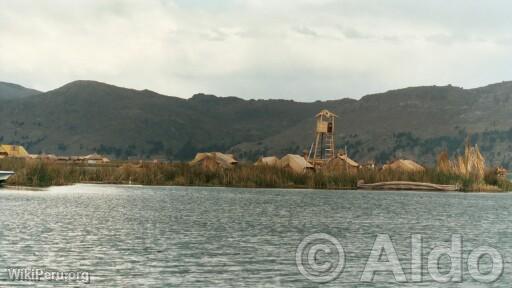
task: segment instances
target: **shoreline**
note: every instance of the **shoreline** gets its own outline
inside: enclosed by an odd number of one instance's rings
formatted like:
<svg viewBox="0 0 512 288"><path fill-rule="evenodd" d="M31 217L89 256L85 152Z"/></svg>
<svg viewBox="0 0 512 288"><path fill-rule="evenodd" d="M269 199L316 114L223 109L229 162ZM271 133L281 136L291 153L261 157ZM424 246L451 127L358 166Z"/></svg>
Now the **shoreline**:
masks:
<svg viewBox="0 0 512 288"><path fill-rule="evenodd" d="M483 179L440 171L434 168L427 168L423 171L383 170L373 169L361 169L354 172L338 171L339 170L297 173L288 169L270 166L260 166L244 163L228 169L208 169L192 166L185 163L118 163L118 165L101 165L79 166L40 160L0 159L0 170L8 170L17 172L3 185L15 187L33 187L37 188L78 184L123 185L163 186L204 187L215 187L283 189L354 190L358 190L358 183L365 183L369 184L395 182L430 183L432 187L441 187L445 186L460 187L461 192L499 192L512 191L512 182L506 179L497 177L490 169ZM416 191L415 187L383 187L387 190L399 190ZM364 190L370 190L363 187L359 187Z"/></svg>
<svg viewBox="0 0 512 288"><path fill-rule="evenodd" d="M237 189L275 190L313 190L330 191L334 192L339 191L370 192L376 193L383 192L418 192L433 193L464 194L468 193L475 194L503 194L512 193L512 191L444 191L430 190L408 189L399 189L395 190L389 189L382 190L362 189L348 187L344 188L314 188L294 186L292 187L252 187L244 186L200 185L155 185L133 184L119 183L97 182L80 182L61 185L53 185L45 187L6 185L0 186L0 191L4 188L6 189L24 191L31 191L35 192L46 191L54 187L61 187L81 185L88 185L130 187L144 187L157 188L180 187L203 188L214 188Z"/></svg>

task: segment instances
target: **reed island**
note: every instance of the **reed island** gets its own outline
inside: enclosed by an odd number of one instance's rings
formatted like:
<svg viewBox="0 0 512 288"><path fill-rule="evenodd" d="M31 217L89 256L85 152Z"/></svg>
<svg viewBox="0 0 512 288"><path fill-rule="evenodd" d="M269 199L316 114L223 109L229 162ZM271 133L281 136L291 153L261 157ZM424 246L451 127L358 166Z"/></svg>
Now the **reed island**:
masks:
<svg viewBox="0 0 512 288"><path fill-rule="evenodd" d="M61 157L53 155L30 155L23 147L14 145L2 145L0 149L0 171L11 171L16 172L3 184L16 186L44 187L82 183L190 186L213 186L259 188L361 189L462 191L471 192L491 192L512 191L512 184L507 178L507 171L499 167L487 167L477 145L473 146L467 140L464 153L450 160L447 152L438 153L436 166L431 167L423 166L410 159L396 159L380 166L370 162L362 165L351 159L345 151L337 151L334 141L335 114L323 109L316 117L317 122L314 140L309 150L304 151L304 155L289 154L279 158L275 156L264 156L254 163L243 161L238 161L234 155L217 152L198 153L191 162L134 161L112 160L97 154L80 157Z"/></svg>

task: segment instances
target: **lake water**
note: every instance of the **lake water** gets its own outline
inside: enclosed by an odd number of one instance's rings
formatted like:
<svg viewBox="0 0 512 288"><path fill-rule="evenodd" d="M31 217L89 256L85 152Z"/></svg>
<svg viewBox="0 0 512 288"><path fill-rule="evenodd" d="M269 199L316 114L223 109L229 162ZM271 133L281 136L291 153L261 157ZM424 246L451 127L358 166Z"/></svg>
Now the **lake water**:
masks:
<svg viewBox="0 0 512 288"><path fill-rule="evenodd" d="M424 282L400 284L401 287L509 287L512 280L511 258L512 252L512 194L475 194L453 193L333 191L165 187L78 185L65 187L56 187L42 191L17 191L0 188L0 287L31 286L34 282L13 282L8 278L7 267L34 267L51 271L88 271L92 277L90 285L72 281L72 286L95 287L319 287L299 273L296 262L296 251L299 244L305 237L314 233L327 233L342 243L345 253L345 268L340 276L321 287L399 287L390 273L377 274L373 283L360 283L359 280L377 234L388 234L391 238L407 277L409 278L411 253L411 234L422 234L425 258L432 247L451 243L451 234L459 234L463 236L464 258L474 248L481 246L492 246L503 255L505 263L504 273L495 283L483 284L472 279L465 268L463 283L440 284L432 281L426 271ZM37 287L65 286L71 283L41 281ZM441 265L445 268L447 261L442 257Z"/></svg>

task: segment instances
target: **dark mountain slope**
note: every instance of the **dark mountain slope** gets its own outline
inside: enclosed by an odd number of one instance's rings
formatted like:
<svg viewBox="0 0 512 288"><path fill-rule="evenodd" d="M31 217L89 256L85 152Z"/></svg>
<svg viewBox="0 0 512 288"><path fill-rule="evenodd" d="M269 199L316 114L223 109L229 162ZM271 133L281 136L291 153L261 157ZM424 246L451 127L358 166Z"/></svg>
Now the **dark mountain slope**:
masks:
<svg viewBox="0 0 512 288"><path fill-rule="evenodd" d="M76 81L55 90L33 97L7 103L0 108L0 136L4 141L21 143L34 153L41 152L64 154L81 154L96 151L120 157L141 157L150 156L187 158L192 156L197 150L210 149L226 150L235 145L247 141L262 140L295 124L300 114L311 115L317 108L307 104L281 100L265 101L245 101L234 97L222 98L204 95L197 95L188 100L161 95L147 90L141 91L127 89L92 81Z"/></svg>
<svg viewBox="0 0 512 288"><path fill-rule="evenodd" d="M33 153L43 152L70 155L97 152L119 158L138 157L146 158L189 159L198 151L205 150L233 151L243 158L252 159L262 155L296 153L309 148L313 139L314 115L321 109L328 108L340 116L336 126L336 137L338 148L346 147L354 158L361 161L373 159L383 162L395 157L409 157L432 163L436 153L444 148L455 154L461 147L468 134L479 143L491 162L506 164L512 159L512 82L506 82L470 90L449 86L412 87L366 96L359 101L348 99L323 102L304 103L282 100L245 100L234 97L217 97L212 95L198 94L189 99L166 96L147 90L133 90L92 81L75 81L57 89L31 97L24 97L3 101L0 107L0 142L22 143Z"/></svg>
<svg viewBox="0 0 512 288"><path fill-rule="evenodd" d="M443 149L447 149L453 154L461 151L462 145L467 136L472 136L473 140L481 143L489 155L489 159L494 163L502 163L506 165L512 160L512 148L508 146L512 141L506 134L512 126L512 84L504 83L477 89L467 90L455 87L416 87L390 91L381 94L369 95L354 103L344 103L340 100L328 103L324 106L340 116L336 125L338 148L348 147L349 152L357 159L362 161L375 159L381 162L397 157L409 157L430 163L434 162L436 154ZM288 150L298 153L296 146L309 148L313 140L314 121L309 119L282 133L257 143L243 143L233 148L236 153L244 153L251 157L261 154L273 154ZM493 138L502 139L491 144Z"/></svg>
<svg viewBox="0 0 512 288"><path fill-rule="evenodd" d="M0 82L0 100L4 100L15 99L26 97L42 93L39 91L31 89L15 84L4 82Z"/></svg>

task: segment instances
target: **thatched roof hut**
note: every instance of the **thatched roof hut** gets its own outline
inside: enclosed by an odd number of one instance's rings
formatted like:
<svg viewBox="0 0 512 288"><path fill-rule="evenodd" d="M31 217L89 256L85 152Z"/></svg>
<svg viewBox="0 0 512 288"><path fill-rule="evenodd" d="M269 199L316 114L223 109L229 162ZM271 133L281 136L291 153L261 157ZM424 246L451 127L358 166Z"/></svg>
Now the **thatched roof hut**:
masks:
<svg viewBox="0 0 512 288"><path fill-rule="evenodd" d="M324 165L322 167L323 170L329 172L344 172L355 173L360 167L359 163L358 163L350 158L349 158L347 154L339 154L338 156L330 160Z"/></svg>
<svg viewBox="0 0 512 288"><path fill-rule="evenodd" d="M23 158L29 158L30 156L26 149L23 146L15 145L0 144L0 158L6 157Z"/></svg>
<svg viewBox="0 0 512 288"><path fill-rule="evenodd" d="M375 161L371 160L361 165L362 168L370 170L374 170L376 167Z"/></svg>
<svg viewBox="0 0 512 288"><path fill-rule="evenodd" d="M255 165L260 166L277 166L279 160L280 159L274 156L270 156L268 157L262 157L255 162Z"/></svg>
<svg viewBox="0 0 512 288"><path fill-rule="evenodd" d="M280 167L285 169L289 169L297 173L305 173L306 171L314 169L314 166L305 160L304 157L300 156L301 155L288 154L279 160L278 165Z"/></svg>
<svg viewBox="0 0 512 288"><path fill-rule="evenodd" d="M42 153L44 154L30 154L29 157L30 159L34 159L48 161L58 161L59 159L59 157L53 154L48 154Z"/></svg>
<svg viewBox="0 0 512 288"><path fill-rule="evenodd" d="M230 168L234 167L238 162L232 154L226 154L218 152L210 152L206 153L197 153L194 159L190 163L190 165L195 166L201 166L202 168L214 170L215 169L222 168L220 169Z"/></svg>
<svg viewBox="0 0 512 288"><path fill-rule="evenodd" d="M501 178L506 178L508 174L508 172L505 168L501 167L497 167L499 168L496 168L496 175Z"/></svg>
<svg viewBox="0 0 512 288"><path fill-rule="evenodd" d="M393 170L399 170L409 172L421 172L425 171L425 168L419 164L411 160L399 159L383 166L383 170L388 170L386 169Z"/></svg>
<svg viewBox="0 0 512 288"><path fill-rule="evenodd" d="M94 164L107 163L111 161L107 158L103 156L96 153L95 153L82 157L81 158L82 161L89 164Z"/></svg>

